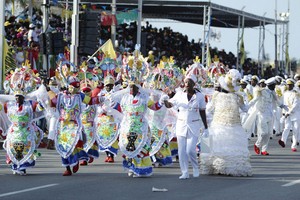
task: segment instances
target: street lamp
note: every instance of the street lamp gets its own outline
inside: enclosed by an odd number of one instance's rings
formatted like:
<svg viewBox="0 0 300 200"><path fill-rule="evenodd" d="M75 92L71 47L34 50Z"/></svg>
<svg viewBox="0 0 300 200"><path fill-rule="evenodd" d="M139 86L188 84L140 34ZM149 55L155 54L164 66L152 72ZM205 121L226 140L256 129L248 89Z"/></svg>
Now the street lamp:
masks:
<svg viewBox="0 0 300 200"><path fill-rule="evenodd" d="M280 15L279 16L282 21L284 21L283 28L283 33L285 36L285 41L282 47L283 48L283 52L285 52L285 65L286 73L289 74L290 74L291 70L290 72L289 54L289 17L290 13L288 12L282 12L278 14ZM286 27L284 30L285 25Z"/></svg>
<svg viewBox="0 0 300 200"><path fill-rule="evenodd" d="M284 21L289 18L290 13L288 12L281 12L283 13L279 13L279 15L282 21L283 20Z"/></svg>

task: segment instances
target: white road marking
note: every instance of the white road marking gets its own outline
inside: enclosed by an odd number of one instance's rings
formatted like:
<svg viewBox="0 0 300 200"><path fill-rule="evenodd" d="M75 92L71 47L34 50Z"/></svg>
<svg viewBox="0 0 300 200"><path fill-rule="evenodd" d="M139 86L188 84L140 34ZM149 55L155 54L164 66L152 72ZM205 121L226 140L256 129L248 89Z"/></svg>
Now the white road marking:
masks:
<svg viewBox="0 0 300 200"><path fill-rule="evenodd" d="M296 181L292 181L286 184L282 185L284 187L292 186L296 184L299 184L300 182L300 180L294 180Z"/></svg>
<svg viewBox="0 0 300 200"><path fill-rule="evenodd" d="M50 184L46 185L37 187L31 188L26 189L12 192L1 194L0 193L0 197L3 197L17 194L27 192L36 190L45 188L50 187L52 187L57 185L59 184Z"/></svg>

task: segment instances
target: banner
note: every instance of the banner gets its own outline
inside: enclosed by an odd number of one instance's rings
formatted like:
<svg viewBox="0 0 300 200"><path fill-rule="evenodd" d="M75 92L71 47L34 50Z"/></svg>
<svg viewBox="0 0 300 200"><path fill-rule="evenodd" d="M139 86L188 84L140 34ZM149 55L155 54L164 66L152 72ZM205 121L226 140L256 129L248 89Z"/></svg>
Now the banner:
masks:
<svg viewBox="0 0 300 200"><path fill-rule="evenodd" d="M137 21L138 17L138 12L135 8L134 10L124 11L126 12L120 12L116 14L116 16L118 24L128 23L133 21Z"/></svg>
<svg viewBox="0 0 300 200"><path fill-rule="evenodd" d="M3 50L2 65L2 80L4 80L6 75L5 73L6 71L6 59L8 52L8 47L9 49L7 42L5 38L4 37L0 39L4 40L3 41Z"/></svg>
<svg viewBox="0 0 300 200"><path fill-rule="evenodd" d="M243 27L242 33L240 45L240 57L241 55L240 62L241 67L245 62L246 56L244 44L244 29Z"/></svg>
<svg viewBox="0 0 300 200"><path fill-rule="evenodd" d="M13 70L17 67L15 59L13 55L12 49L7 43L6 39L3 38L3 50L2 67L2 80L5 80L6 74Z"/></svg>

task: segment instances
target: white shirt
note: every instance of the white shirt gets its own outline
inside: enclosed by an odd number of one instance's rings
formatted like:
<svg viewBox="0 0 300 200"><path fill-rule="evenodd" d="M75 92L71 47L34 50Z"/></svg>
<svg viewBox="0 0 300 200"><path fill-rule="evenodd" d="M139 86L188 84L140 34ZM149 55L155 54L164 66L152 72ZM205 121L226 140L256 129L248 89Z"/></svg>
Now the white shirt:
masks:
<svg viewBox="0 0 300 200"><path fill-rule="evenodd" d="M29 42L32 41L32 37L34 42L39 42L38 35L35 30L30 29L28 32L28 40Z"/></svg>
<svg viewBox="0 0 300 200"><path fill-rule="evenodd" d="M275 91L271 91L271 90L267 88L264 88L257 92L257 96L256 96L249 102L249 106L254 106L252 105L256 104L255 109L257 109L259 115L261 115L265 121L269 121L273 119L273 111L275 107L280 105L279 99L278 101Z"/></svg>
<svg viewBox="0 0 300 200"><path fill-rule="evenodd" d="M188 102L187 93L183 91L178 91L170 101L175 107L177 107L179 111L177 120L176 125L176 135L186 137L188 130L195 136L198 137L200 133L200 130L203 126L202 119L201 119L199 111L201 110L205 110L206 106L205 99L203 94L199 92L196 92Z"/></svg>
<svg viewBox="0 0 300 200"><path fill-rule="evenodd" d="M288 112L286 112L290 115L290 119L291 121L295 121L299 119L300 119L300 103L298 93L294 90L290 91L287 91L285 92L283 98L284 96L284 106L285 104L288 108Z"/></svg>

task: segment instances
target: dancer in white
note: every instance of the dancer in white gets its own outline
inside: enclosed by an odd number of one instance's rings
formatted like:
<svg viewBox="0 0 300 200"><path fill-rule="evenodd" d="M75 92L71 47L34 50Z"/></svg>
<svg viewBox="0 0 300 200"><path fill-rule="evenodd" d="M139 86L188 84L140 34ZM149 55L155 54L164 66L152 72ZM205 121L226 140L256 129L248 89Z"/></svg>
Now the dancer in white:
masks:
<svg viewBox="0 0 300 200"><path fill-rule="evenodd" d="M236 176L252 176L252 171L250 163L250 156L248 148L248 136L241 125L239 109L245 111L247 110L242 96L236 92L240 89L238 85L241 75L237 70L231 69L226 75L225 77L220 77L219 80L221 87L221 91L214 94L211 107L206 112L213 112L213 119L209 129L210 135L212 138L210 149L210 153L200 153L200 174L218 174Z"/></svg>
<svg viewBox="0 0 300 200"><path fill-rule="evenodd" d="M193 177L199 177L199 166L196 153L196 147L200 133L200 129L203 129L203 124L205 128L204 134L208 135L207 125L206 118L206 111L205 113L206 105L204 95L196 90L194 88L196 82L196 78L193 74L184 79L185 86L184 90L176 93L174 97L168 101L165 99L164 103L168 109L173 106L177 107L179 111L176 126L176 133L178 144L179 163L182 174L178 179L185 179L189 178L188 168L190 159L193 169Z"/></svg>
<svg viewBox="0 0 300 200"><path fill-rule="evenodd" d="M284 98L284 104L288 106L288 110L285 114L285 124L281 139L278 141L279 145L283 147L284 148L291 129L293 132L292 143L291 148L293 152L297 152L297 146L299 130L300 116L300 103L298 93L294 88L295 82L293 79L287 79L286 83L288 87L288 91L285 92L283 96Z"/></svg>
<svg viewBox="0 0 300 200"><path fill-rule="evenodd" d="M267 87L259 90L257 96L253 97L255 98L249 102L249 107L253 106L252 112L250 113L248 118L243 126L247 130L251 129L252 125L256 118L257 129L257 133L258 137L256 142L254 146L254 150L256 154L266 155L264 156L270 155L267 151L270 137L273 132L273 111L276 106L280 106L282 108L286 107L281 104L276 95L274 89L275 89L276 81L275 76L266 80Z"/></svg>

